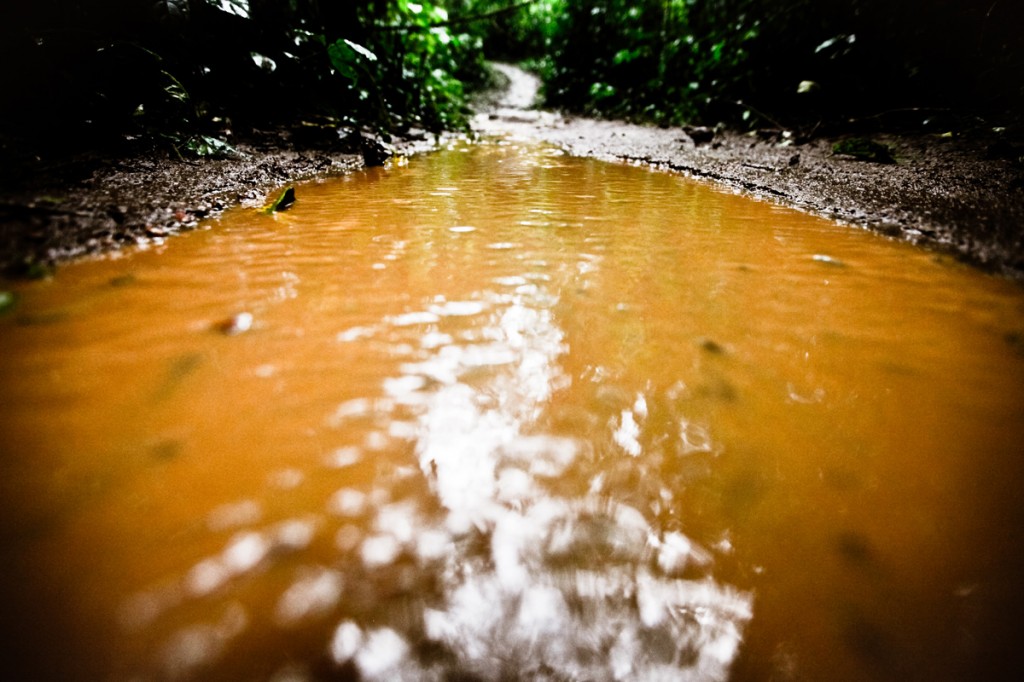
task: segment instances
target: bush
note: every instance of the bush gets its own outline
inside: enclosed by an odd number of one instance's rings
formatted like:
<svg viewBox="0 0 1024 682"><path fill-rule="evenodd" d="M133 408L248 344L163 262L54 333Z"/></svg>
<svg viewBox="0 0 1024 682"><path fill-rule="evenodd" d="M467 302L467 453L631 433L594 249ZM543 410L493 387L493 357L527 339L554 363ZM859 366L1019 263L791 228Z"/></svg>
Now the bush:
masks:
<svg viewBox="0 0 1024 682"><path fill-rule="evenodd" d="M480 80L484 75L480 38L447 27L448 16L439 2L402 0L291 0L162 0L140 3L133 0L53 0L37 3L14 3L12 20L0 27L0 48L5 64L14 65L0 114L5 129L28 137L58 141L117 139L126 133L161 134L179 140L210 139L229 125L236 130L278 124L369 125L385 133L417 126L433 131L466 126L464 84Z"/></svg>

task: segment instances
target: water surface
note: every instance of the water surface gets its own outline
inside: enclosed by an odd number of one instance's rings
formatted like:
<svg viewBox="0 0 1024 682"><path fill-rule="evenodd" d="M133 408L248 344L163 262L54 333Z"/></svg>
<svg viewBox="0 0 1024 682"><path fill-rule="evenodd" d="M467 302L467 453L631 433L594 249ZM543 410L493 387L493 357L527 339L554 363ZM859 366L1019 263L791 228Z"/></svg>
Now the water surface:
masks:
<svg viewBox="0 0 1024 682"><path fill-rule="evenodd" d="M1023 587L1024 294L1019 287L900 244L658 171L563 156L558 150L508 141L446 150L396 166L298 186L295 207L273 216L238 208L206 229L119 257L70 265L46 282L12 284L18 304L0 318L0 474L4 676L68 680L288 679L581 679L955 679L1008 676L1014 666Z"/></svg>

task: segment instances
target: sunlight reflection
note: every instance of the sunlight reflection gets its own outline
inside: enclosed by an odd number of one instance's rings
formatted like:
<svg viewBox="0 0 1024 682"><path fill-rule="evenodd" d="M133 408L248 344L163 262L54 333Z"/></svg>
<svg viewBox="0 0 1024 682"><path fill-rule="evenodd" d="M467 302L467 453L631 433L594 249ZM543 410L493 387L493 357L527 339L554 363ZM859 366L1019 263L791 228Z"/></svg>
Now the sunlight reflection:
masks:
<svg viewBox="0 0 1024 682"><path fill-rule="evenodd" d="M343 578L339 572L323 567L302 567L296 580L284 593L278 602L275 612L275 616L278 623L285 626L291 626L311 617L330 612L338 603L342 594Z"/></svg>
<svg viewBox="0 0 1024 682"><path fill-rule="evenodd" d="M743 625L751 617L751 596L718 585L709 578L682 580L687 567L707 568L713 557L678 531L660 534L639 510L593 491L590 498L572 499L552 494L547 481L558 481L572 469L584 449L581 440L530 432L548 400L568 379L557 364L566 346L551 310L558 300L535 288L477 301L435 303L429 310L390 317L391 326L426 325L422 347L432 355L403 365L403 375L383 381L387 399L351 401L336 409L334 420L356 418L404 404L418 411L415 446L421 469L444 510L445 521L434 528L409 501L368 507L366 494L344 488L330 502L332 512L345 518L373 514L368 537L351 526L338 531L337 546L358 547L363 565L370 570L395 562L406 551L440 570L440 597L422 612L422 636L454 653L461 671L487 679L538 674L594 679L723 679L736 650ZM418 635L399 626L366 632L353 620L339 623L329 650L334 661L355 664L365 679L416 679L427 673L403 653ZM642 423L648 412L647 399L640 393L613 426L612 439L632 458L641 455ZM713 448L705 429L682 423L683 451L708 451ZM471 318L474 327L457 335L474 342L457 344L441 318ZM334 459L354 463L358 455L345 448ZM512 275L498 283L516 287L527 279ZM596 261L584 260L579 271L591 272Z"/></svg>
<svg viewBox="0 0 1024 682"><path fill-rule="evenodd" d="M177 631L165 644L160 655L164 677L171 680L183 680L192 678L198 669L203 668L222 655L229 641L241 634L248 626L249 618L244 608L240 604L234 603L229 605L218 622L190 626Z"/></svg>
<svg viewBox="0 0 1024 682"><path fill-rule="evenodd" d="M481 288L404 298L372 319L349 319L350 327L328 332L339 355L370 353L386 357L389 372L351 390L341 385L335 401L318 416L324 444L311 473L301 462L278 465L260 480L276 496L304 499L311 516L270 521L279 507L273 497L247 497L216 507L202 518L208 531L225 534L178 575L137 594L121 606L122 625L141 636L150 625L163 633L163 657L153 663L169 679L186 678L217 663L227 642L248 626L247 614L231 606L258 583L269 606L252 618L281 632L332 627L321 651L339 670L366 680L445 679L453 674L480 679L725 679L751 615L752 597L711 578L717 547L705 548L660 517L680 491L654 471L663 456L721 453L706 423L680 406L686 385L624 387L628 367L615 360L569 372L564 296L585 293L603 276L603 243L560 263L526 245L455 225L432 236L486 251L496 264ZM553 406L576 382L599 404L589 428L557 432L549 423ZM393 278L417 242L377 234L371 240L387 253L373 254ZM521 228L562 230L569 222L518 221ZM307 676L308 670L279 667L281 679ZM211 603L227 611L222 621L208 622ZM634 314L633 301L618 306L622 319ZM545 217L549 209L534 205L529 213Z"/></svg>

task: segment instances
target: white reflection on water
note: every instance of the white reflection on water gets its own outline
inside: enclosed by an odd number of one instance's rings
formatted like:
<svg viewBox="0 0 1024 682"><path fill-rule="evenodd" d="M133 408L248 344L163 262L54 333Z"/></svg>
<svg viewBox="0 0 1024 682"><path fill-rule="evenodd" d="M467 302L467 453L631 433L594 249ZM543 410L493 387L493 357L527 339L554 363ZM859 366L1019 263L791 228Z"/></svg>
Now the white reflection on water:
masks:
<svg viewBox="0 0 1024 682"><path fill-rule="evenodd" d="M212 660L219 657L230 641L242 633L248 625L249 618L244 608L240 604L234 603L229 605L217 622L194 625L178 631L164 646L160 655L162 675L165 679L174 680L189 679Z"/></svg>
<svg viewBox="0 0 1024 682"><path fill-rule="evenodd" d="M640 428L634 416L633 411L628 409L622 411L618 427L613 431L613 438L618 445L628 454L634 457L640 456L642 448L638 439L640 435Z"/></svg>
<svg viewBox="0 0 1024 682"><path fill-rule="evenodd" d="M223 505L215 509L207 515L207 527L214 532L249 525L259 521L262 516L262 508L259 501L249 499Z"/></svg>
<svg viewBox="0 0 1024 682"><path fill-rule="evenodd" d="M275 524L262 531L241 531L232 536L219 554L204 558L191 567L180 579L170 581L132 596L119 609L118 618L122 626L130 631L140 631L168 611L187 601L205 598L224 589L232 581L252 573L267 562L270 557L282 557L302 551L310 545L320 524L316 518L289 519Z"/></svg>
<svg viewBox="0 0 1024 682"><path fill-rule="evenodd" d="M302 567L296 580L282 595L276 607L275 617L280 624L287 626L296 624L308 618L330 612L338 603L342 594L343 578L340 572L323 567Z"/></svg>
<svg viewBox="0 0 1024 682"><path fill-rule="evenodd" d="M254 528L265 512L260 502L244 500L216 508L205 517L208 528L235 532L217 552L198 561L179 578L135 596L122 608L122 624L138 633L172 610L192 602L231 599L247 577L275 570L289 579L257 619L294 632L310 625L321 628L323 656L345 676L355 667L363 680L441 680L454 673L484 679L725 680L751 613L751 597L710 578L713 555L677 531L664 531L651 522L658 509L610 481L597 449L631 469L643 470L650 395L623 396L604 431L589 438L571 438L544 432L541 419L555 393L572 382L559 365L567 343L555 315L556 297L548 294L549 280L529 274L499 278L498 289L451 302L438 296L415 309L336 336L339 345L362 339L403 357L399 374L382 379L380 396L351 398L336 407L325 423L360 442L335 448L322 462L329 472L375 466L372 482L361 486L358 476L323 500L322 514ZM164 644L158 665L169 679L188 678L214 665L249 625L239 606L211 625L201 623L177 630ZM681 420L678 437L681 454L718 452L705 426ZM331 523L337 562L306 556L323 526ZM597 367L584 380L600 379L604 370ZM662 485L661 500L669 501L673 493ZM274 485L282 493L295 486Z"/></svg>
<svg viewBox="0 0 1024 682"><path fill-rule="evenodd" d="M566 343L551 311L556 299L533 287L483 302L450 302L391 318L391 325L430 324L423 347L433 354L403 366L404 375L384 381L388 400L341 406L334 418L356 416L389 404L411 406L417 410L416 457L446 515L440 526L425 522L410 503L379 507L371 535L362 540L360 554L367 569L385 566L410 548L423 564L439 571L440 596L424 606L421 623L367 631L349 619L338 625L329 649L337 664L355 664L365 679L420 679L437 677L441 670L403 655L418 637L443 646L456 661L447 665L482 678L609 679L725 679L751 612L751 597L708 579L681 579L687 566L708 567L712 556L678 532L659 533L640 511L596 491L582 499L555 495L550 490L587 450L586 442L531 431L553 392L568 381L557 363ZM647 415L647 403L641 394L613 426L612 439L631 457L641 456L641 423ZM331 504L337 513L364 513L363 499L342 490ZM682 436L689 450L706 451L712 447L705 431L684 424ZM459 334L432 324L448 316L472 317L477 329ZM499 283L509 285L526 280L510 276ZM457 346L452 337L476 340Z"/></svg>

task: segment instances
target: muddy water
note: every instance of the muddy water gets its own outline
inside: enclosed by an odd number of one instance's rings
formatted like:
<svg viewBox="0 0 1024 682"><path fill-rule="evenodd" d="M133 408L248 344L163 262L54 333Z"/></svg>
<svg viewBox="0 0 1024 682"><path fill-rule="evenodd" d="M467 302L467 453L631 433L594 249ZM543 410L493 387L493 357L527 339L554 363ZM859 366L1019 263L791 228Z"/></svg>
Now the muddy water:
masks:
<svg viewBox="0 0 1024 682"><path fill-rule="evenodd" d="M68 265L51 281L13 285L18 302L0 318L0 475L4 678L81 680L556 679L957 679L1000 676L1014 667L1024 564L1024 294L1019 287L874 236L654 171L562 156L558 151L507 142L446 150L396 167L300 186L295 207L274 217L239 209L208 229L116 259Z"/></svg>

